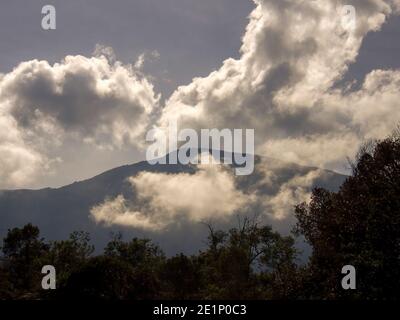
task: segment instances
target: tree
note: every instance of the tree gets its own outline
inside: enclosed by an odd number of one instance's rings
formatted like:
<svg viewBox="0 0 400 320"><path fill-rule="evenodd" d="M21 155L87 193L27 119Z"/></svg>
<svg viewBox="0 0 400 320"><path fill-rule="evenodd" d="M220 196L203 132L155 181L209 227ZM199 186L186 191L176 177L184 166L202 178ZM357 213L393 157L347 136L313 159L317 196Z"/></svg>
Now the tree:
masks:
<svg viewBox="0 0 400 320"><path fill-rule="evenodd" d="M253 299L276 298L289 298L293 296L295 289L294 280L297 273L297 267L296 263L297 251L294 247L294 239L290 237L283 237L274 231L268 226L259 226L256 219L251 220L247 218L239 222L239 227L230 229L228 233L216 231L209 225L209 247L207 251L201 253L198 258L204 281L203 298L210 299Z"/></svg>
<svg viewBox="0 0 400 320"><path fill-rule="evenodd" d="M201 273L196 257L189 257L183 254L179 254L166 260L166 261L162 268L160 277L161 279L163 291L162 298L165 299L184 300L195 299L200 299Z"/></svg>
<svg viewBox="0 0 400 320"><path fill-rule="evenodd" d="M65 286L58 290L56 297L60 299L90 299L113 300L118 300L132 298L132 286L134 282L134 270L130 264L122 260L107 256L99 256L88 259L79 269L74 271L67 279Z"/></svg>
<svg viewBox="0 0 400 320"><path fill-rule="evenodd" d="M72 272L80 268L84 264L94 251L94 247L90 243L90 237L88 233L74 231L70 236L68 240L56 241L50 242L49 251L46 259L47 263L54 266L57 271L57 286L63 286Z"/></svg>
<svg viewBox="0 0 400 320"><path fill-rule="evenodd" d="M160 296L161 285L159 275L165 259L163 251L156 245L147 239L141 239L135 238L128 242L123 242L121 234L117 234L113 238L107 245L104 252L107 257L118 259L130 265L134 271L134 276L132 284L133 290L131 293L131 297L137 299L153 299Z"/></svg>
<svg viewBox="0 0 400 320"><path fill-rule="evenodd" d="M45 244L43 239L39 238L40 233L39 228L31 224L27 224L22 229L16 228L9 230L7 236L4 238L2 250L7 264L7 273L14 292L17 296L23 296L27 298L32 298L40 290L41 269L43 265L43 258L47 253L49 249L49 245Z"/></svg>
<svg viewBox="0 0 400 320"><path fill-rule="evenodd" d="M152 243L150 239L142 239L134 238L129 242L124 242L122 239L122 234L119 233L113 236L112 240L107 244L104 251L105 255L109 256L118 257L130 263L134 267L139 267L148 264L157 264L157 262L164 259L164 254L160 248L156 245Z"/></svg>
<svg viewBox="0 0 400 320"><path fill-rule="evenodd" d="M309 297L338 299L346 297L372 299L392 299L400 297L400 280L398 276L400 268L400 135L395 135L387 139L376 143L373 147L365 148L359 155L353 167L353 175L347 179L338 192L332 192L322 189L314 189L310 203L297 206L296 211L297 221L296 232L303 235L313 248L313 252L305 276L304 287ZM344 265L353 265L357 271L357 290L344 291L341 287L341 270Z"/></svg>
<svg viewBox="0 0 400 320"><path fill-rule="evenodd" d="M0 300L10 299L14 298L14 297L10 280L10 276L8 272L7 266L4 265L5 261L0 260Z"/></svg>

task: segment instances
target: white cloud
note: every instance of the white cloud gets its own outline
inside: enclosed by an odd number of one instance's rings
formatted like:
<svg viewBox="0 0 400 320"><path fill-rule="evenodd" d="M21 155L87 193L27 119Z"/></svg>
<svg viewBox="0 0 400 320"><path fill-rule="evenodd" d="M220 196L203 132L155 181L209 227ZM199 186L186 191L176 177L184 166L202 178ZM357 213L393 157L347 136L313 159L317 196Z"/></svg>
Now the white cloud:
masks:
<svg viewBox="0 0 400 320"><path fill-rule="evenodd" d="M159 97L154 92L153 87L146 78L137 75L131 66L124 65L119 62L110 63L110 55L113 56L112 49L97 47L97 57L67 56L62 62L51 65L46 61L33 60L22 63L12 71L0 77L0 120L2 124L2 131L0 135L0 165L0 188L24 186L28 184L41 172L46 171L50 155L58 153L55 148L61 147L66 139L74 139L77 149L82 142L90 144L97 148L106 148L110 149L136 146L142 143L152 113L158 105Z"/></svg>
<svg viewBox="0 0 400 320"><path fill-rule="evenodd" d="M312 188L319 179L324 180L329 173L323 170L296 166L292 164L270 159L260 159L253 176L238 177L233 174L234 170L222 165L199 165L195 173L184 173L174 174L150 172L143 172L129 179L135 197L127 199L120 195L114 199L108 199L91 209L91 217L98 223L109 226L116 225L154 231L161 231L173 225L179 225L183 222L197 223L204 221L227 221L236 214L257 214L272 221L282 221L291 217L295 205L309 200Z"/></svg>
<svg viewBox="0 0 400 320"><path fill-rule="evenodd" d="M112 200L105 200L105 202L99 205L92 208L91 213L92 218L98 223L102 223L108 226L115 225L136 227L137 228L153 230L157 230L161 229L164 225L162 221L158 221L150 217L152 216L147 216L138 211L133 211L129 208L125 199L121 194Z"/></svg>
<svg viewBox="0 0 400 320"><path fill-rule="evenodd" d="M134 66L137 70L141 70L144 66L145 63L149 61L149 62L157 60L160 58L160 53L156 50L154 50L150 52L145 52L139 55L135 63L134 62Z"/></svg>
<svg viewBox="0 0 400 320"><path fill-rule="evenodd" d="M346 156L352 156L360 143L366 138L382 138L392 130L399 117L395 103L400 97L397 71L376 71L368 75L361 90L351 93L334 89L334 84L344 76L350 64L356 60L363 40L368 32L377 31L391 14L399 13L400 4L398 0L309 1L291 0L281 1L267 0L255 0L256 7L252 13L243 40L240 59L226 59L221 68L202 78L195 78L189 85L178 88L168 100L160 121L160 126L165 126L169 119L179 119L180 127L209 128L254 128L256 132L257 152L285 160L337 169L341 169ZM344 5L355 5L357 22L355 31L345 30L342 25L342 17L339 9Z"/></svg>
<svg viewBox="0 0 400 320"><path fill-rule="evenodd" d="M317 169L301 175L302 174L297 175L281 185L278 192L274 195L258 199L262 204L266 215L268 215L272 218L278 220L282 220L288 217L293 211L294 206L303 202L309 202L311 195L311 188L317 178L319 178L323 172Z"/></svg>
<svg viewBox="0 0 400 320"><path fill-rule="evenodd" d="M45 61L39 61L35 60L22 63L10 73L5 75L1 82L1 92L0 101L6 101L10 113L22 128L32 128L32 124L41 115L48 117L67 134L74 133L95 143L101 145L120 146L127 142L134 144L136 139L143 133L149 116L158 101L153 91L153 86L144 79L138 79L130 69L118 63L111 66L105 57L95 58L88 58L81 56L67 56L63 62L52 66Z"/></svg>
<svg viewBox="0 0 400 320"><path fill-rule="evenodd" d="M266 153L270 157L302 165L311 165L319 167L334 167L346 160L346 157L351 157L359 146L360 141L358 136L354 133L350 132L337 133L317 134L304 135L299 137L280 138L268 140L264 145L262 153ZM345 169L340 167L337 169Z"/></svg>
<svg viewBox="0 0 400 320"><path fill-rule="evenodd" d="M121 225L139 228L158 230L177 223L182 218L194 222L199 222L214 219L220 220L232 215L238 210L243 209L251 198L236 188L233 174L220 165L203 165L198 167L198 171L194 174L186 173L174 174L143 172L129 180L138 197L139 208L129 207L128 201L119 195L116 199L106 201L102 204L93 208L91 214L95 221L100 223Z"/></svg>
<svg viewBox="0 0 400 320"><path fill-rule="evenodd" d="M0 184L2 188L11 188L17 186L21 186L28 182L30 182L36 177L37 173L42 167L46 167L47 159L27 144L22 137L15 120L0 108L0 126L1 130L0 149Z"/></svg>

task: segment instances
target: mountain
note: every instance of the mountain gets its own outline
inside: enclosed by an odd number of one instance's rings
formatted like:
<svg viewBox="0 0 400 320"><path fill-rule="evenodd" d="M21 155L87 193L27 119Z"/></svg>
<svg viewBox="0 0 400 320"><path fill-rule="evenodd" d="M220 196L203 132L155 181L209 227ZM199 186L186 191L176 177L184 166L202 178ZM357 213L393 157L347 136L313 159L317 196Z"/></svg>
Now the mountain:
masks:
<svg viewBox="0 0 400 320"><path fill-rule="evenodd" d="M173 174L179 174L183 173L192 174L198 170L196 166L190 165L151 165L146 162L140 162L135 164L119 167L103 173L90 179L78 182L57 189L49 188L37 190L8 190L0 191L0 236L3 237L9 228L20 227L27 223L32 223L40 227L43 236L49 240L65 239L73 230L81 230L90 232L93 243L99 251L110 238L111 232L122 232L125 238L136 237L147 237L159 243L164 250L169 254L180 252L190 253L196 251L203 246L207 231L203 224L196 223L177 226L161 232L148 232L141 230L118 226L108 227L96 224L90 217L90 209L108 198L112 199L121 194L126 198L135 200L135 196L128 178L143 172L149 172ZM236 182L239 189L246 191L256 192L259 197L266 197L279 191L282 185L296 177L301 177L318 169L318 178L306 189L310 190L317 186L324 187L330 190L337 190L347 176L330 171L287 163L272 159L256 157L254 174L247 176L236 177ZM289 215L289 218L276 221L265 219L278 229L288 231L293 223L293 216ZM272 168L274 173L273 183L268 185L261 182L265 180L265 167ZM223 227L233 226L238 220L232 219L216 225Z"/></svg>

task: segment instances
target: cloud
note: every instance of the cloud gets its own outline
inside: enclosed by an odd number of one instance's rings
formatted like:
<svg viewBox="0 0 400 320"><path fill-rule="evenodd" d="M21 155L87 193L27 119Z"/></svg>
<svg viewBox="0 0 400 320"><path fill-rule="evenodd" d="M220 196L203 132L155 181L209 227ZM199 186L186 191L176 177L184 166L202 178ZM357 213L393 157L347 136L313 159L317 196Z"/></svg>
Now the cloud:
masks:
<svg viewBox="0 0 400 320"><path fill-rule="evenodd" d="M288 161L299 164L338 168L339 164L354 153L363 139L382 137L389 133L399 120L396 103L399 98L399 72L377 70L369 74L359 90L353 91L348 88L336 88L335 84L344 76L350 64L355 61L364 38L368 32L378 30L389 15L399 10L399 2L374 0L364 1L309 1L291 0L281 1L257 0L244 36L239 59L226 59L220 69L203 78L195 78L190 84L178 88L167 101L158 124L165 128L171 120L178 119L181 128L255 128L258 152L280 160L264 159L256 167L256 171L252 176L239 178L218 167L201 168L195 173L170 174L146 172L129 179L138 198L133 203L121 196L113 200L109 200L91 210L92 217L99 223L114 224L153 230L161 230L172 224L178 224L181 219L196 222L212 218L218 220L229 219L235 212L248 213L257 213L276 222L290 219L294 205L309 200L312 187L319 181L325 179L328 173L319 169L294 166L283 161ZM357 12L356 30L343 29L340 5L355 5Z"/></svg>
<svg viewBox="0 0 400 320"><path fill-rule="evenodd" d="M271 139L264 144L262 153L266 153L271 157L302 165L311 165L319 167L335 167L338 163L342 163L347 157L352 155L359 146L360 140L356 133L351 132L335 133L330 132L326 134L309 134L304 136L283 138ZM345 169L339 167L337 169Z"/></svg>
<svg viewBox="0 0 400 320"><path fill-rule="evenodd" d="M302 167L276 160L264 158L259 158L257 163L254 174L250 176L235 176L233 168L222 165L197 165L195 173L181 173L175 174L155 172L143 172L130 178L131 190L133 197L120 195L113 199L108 199L91 209L91 218L97 223L109 226L115 225L153 231L163 231L168 228L186 223L197 223L205 221L222 222L227 222L237 214L252 215L257 215L262 219L268 219L269 223L273 223L290 220L295 205L309 200L312 188L320 181L330 181L331 174L323 170L307 167Z"/></svg>
<svg viewBox="0 0 400 320"><path fill-rule="evenodd" d="M316 180L324 173L321 170L317 169L306 173L297 175L280 186L278 192L271 196L259 199L266 215L267 215L275 220L282 220L288 218L291 214L295 205L309 201L311 197L311 188Z"/></svg>
<svg viewBox="0 0 400 320"><path fill-rule="evenodd" d="M92 54L95 57L105 57L111 63L115 63L117 60L116 55L113 48L112 47L101 44L96 44Z"/></svg>
<svg viewBox="0 0 400 320"><path fill-rule="evenodd" d="M145 52L139 55L135 63L134 62L134 66L137 70L141 70L144 66L144 64L148 61L152 62L150 61L158 60L160 57L160 53L156 50L154 50L150 52Z"/></svg>
<svg viewBox="0 0 400 320"><path fill-rule="evenodd" d="M46 166L47 159L37 152L24 142L24 141L13 118L0 112L0 127L2 131L0 142L0 183L3 188L9 188L23 184L31 181L35 178L37 173L41 168Z"/></svg>
<svg viewBox="0 0 400 320"><path fill-rule="evenodd" d="M108 225L118 225L155 230L159 230L167 227L172 224L178 224L181 219L193 222L199 222L211 219L223 220L227 217L232 216L236 211L245 208L251 198L236 188L233 174L221 165L199 165L195 174L185 173L174 174L145 172L129 179L133 189L139 199L134 204L129 202L121 195L112 200L108 200L91 210L91 215L96 222Z"/></svg>
<svg viewBox="0 0 400 320"><path fill-rule="evenodd" d="M151 218L151 216L147 216L143 214L139 211L132 211L128 206L127 202L123 196L119 194L115 199L111 200L107 200L103 203L99 205L92 208L91 213L92 218L98 223L102 223L108 226L114 225L135 227L137 228L149 230L158 230L164 226L163 222Z"/></svg>
<svg viewBox="0 0 400 320"><path fill-rule="evenodd" d="M115 57L111 48L99 47L95 50L97 56L89 58L82 56L67 56L62 62L51 65L46 61L33 60L21 63L12 71L0 77L0 120L3 124L0 139L0 158L3 165L0 166L0 188L26 185L36 177L39 171L45 171L47 163L52 160L50 154L56 154L55 148L61 147L66 140L73 140L78 149L82 141L97 148L110 149L137 146L141 144L152 114L159 104L159 96L155 94L151 83L145 78L135 73L132 66L123 64L117 61L112 62Z"/></svg>
<svg viewBox="0 0 400 320"><path fill-rule="evenodd" d="M146 121L158 101L151 86L146 79L139 79L126 67L118 63L111 65L104 56L88 58L81 56L67 56L63 62L52 66L45 61L39 61L35 60L22 63L10 73L5 75L1 82L1 101L6 101L10 113L18 123L19 127L31 129L35 121L42 117L49 117L66 134L73 133L87 140L99 145L121 146L125 143L133 143L144 132Z"/></svg>
<svg viewBox="0 0 400 320"><path fill-rule="evenodd" d="M267 218L270 224L279 221L287 221L291 219L294 210L294 206L309 200L312 190L315 186L325 182L331 188L335 188L331 179L333 176L331 172L316 168L303 166L270 158L259 158L257 161L254 174L249 177L239 177L239 183L240 189L245 191L245 194L250 195L249 202L250 203L248 213L253 214L258 214L262 218Z"/></svg>
<svg viewBox="0 0 400 320"><path fill-rule="evenodd" d="M344 76L350 64L356 60L363 40L368 32L379 30L388 17L399 12L400 2L396 0L311 1L289 0L282 1L264 0L255 0L256 7L252 13L244 36L239 59L228 58L219 69L202 78L196 78L188 85L179 87L168 100L159 123L162 128L172 119L177 119L182 128L252 128L256 130L257 152L269 156L276 155L281 159L342 170L342 163L346 156L352 156L362 141L368 138L381 138L388 134L399 119L395 101L399 99L398 71L375 71L368 75L359 92L335 88L335 84ZM340 7L344 5L354 5L357 14L356 27L353 31L343 27ZM389 120L388 125L383 124L385 120Z"/></svg>

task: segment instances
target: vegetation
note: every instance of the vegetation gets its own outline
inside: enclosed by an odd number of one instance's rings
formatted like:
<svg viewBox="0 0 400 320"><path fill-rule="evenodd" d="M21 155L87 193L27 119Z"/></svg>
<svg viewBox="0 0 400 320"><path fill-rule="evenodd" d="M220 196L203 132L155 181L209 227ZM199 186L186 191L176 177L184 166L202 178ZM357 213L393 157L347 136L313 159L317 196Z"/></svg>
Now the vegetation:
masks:
<svg viewBox="0 0 400 320"><path fill-rule="evenodd" d="M353 167L353 172L337 193L318 188L313 191L311 202L297 205L294 211L298 221L292 236L282 236L267 226L258 225L256 221L245 219L236 227L226 232L209 227L207 249L193 256L179 255L167 258L158 246L146 239L133 239L127 242L118 234L113 236L101 255L94 256L88 233L74 232L67 241L47 242L41 238L38 228L29 224L23 227L10 230L4 239L2 249L3 254L0 266L0 299L73 299L77 298L98 299L396 299L400 298L400 280L398 276L400 268L400 140L398 135L362 149ZM57 290L41 290L42 265L54 265L57 271ZM357 290L343 290L341 283L343 265L353 265L357 271ZM307 265L299 265L298 260L300 253L295 249L295 236L303 236L313 249Z"/></svg>

